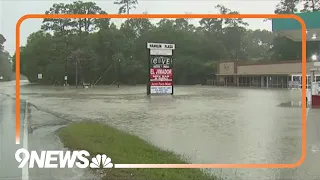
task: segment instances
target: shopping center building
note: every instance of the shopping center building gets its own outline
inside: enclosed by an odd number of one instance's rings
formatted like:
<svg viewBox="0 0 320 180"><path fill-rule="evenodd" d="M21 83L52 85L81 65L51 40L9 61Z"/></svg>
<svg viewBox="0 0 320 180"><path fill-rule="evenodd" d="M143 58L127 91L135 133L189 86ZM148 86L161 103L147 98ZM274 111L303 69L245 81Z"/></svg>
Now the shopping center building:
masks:
<svg viewBox="0 0 320 180"><path fill-rule="evenodd" d="M302 76L302 59L297 59L295 60L289 60L281 62L258 62L252 63L237 61L227 61L219 62L217 66L217 72L214 78L211 77L210 84L225 86L252 87L269 88L301 88ZM302 37L301 26L299 22L293 19L272 19L272 30L280 35L291 39L298 42L301 41ZM320 41L320 12L311 12L309 13L298 13L297 15L301 17L305 21L307 28L307 41ZM311 87L311 75L313 70L314 75L313 82L320 82L320 70L316 70L319 68L320 52L320 46L319 51L310 57L307 57L307 88Z"/></svg>
<svg viewBox="0 0 320 180"><path fill-rule="evenodd" d="M289 61L269 63L261 62L254 63L236 62L228 61L230 62L221 62L218 64L216 78L215 85L226 86L250 87L273 88L301 88L302 74L301 75L302 67L302 60L296 60L294 61ZM311 72L307 71L307 87L309 87L311 83L311 78L310 73ZM307 62L307 69L315 68L313 60L312 61ZM320 72L315 72L315 81L320 82Z"/></svg>

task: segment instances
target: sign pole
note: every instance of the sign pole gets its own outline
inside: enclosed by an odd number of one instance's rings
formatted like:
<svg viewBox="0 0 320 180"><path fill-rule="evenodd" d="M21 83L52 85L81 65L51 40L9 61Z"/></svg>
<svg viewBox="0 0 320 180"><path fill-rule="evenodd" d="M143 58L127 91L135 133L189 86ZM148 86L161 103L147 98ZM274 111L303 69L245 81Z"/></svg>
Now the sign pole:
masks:
<svg viewBox="0 0 320 180"><path fill-rule="evenodd" d="M152 50L148 49L147 51L147 55L148 59L147 57L148 61L148 75L147 90L147 95L150 95L150 87L151 83L150 78L150 70L151 66L150 59L151 59L150 52Z"/></svg>
<svg viewBox="0 0 320 180"><path fill-rule="evenodd" d="M175 94L174 93L174 85L173 87L174 81L174 76L173 75L174 71L172 74L172 90L171 95ZM171 69L173 72L174 65L173 67L174 57L174 53L172 50L172 57L171 55L172 59L171 65Z"/></svg>
<svg viewBox="0 0 320 180"><path fill-rule="evenodd" d="M42 82L43 76L41 73L38 73L38 79L41 83Z"/></svg>
<svg viewBox="0 0 320 180"><path fill-rule="evenodd" d="M68 84L68 76L66 74L64 78L65 82L65 86L69 85Z"/></svg>

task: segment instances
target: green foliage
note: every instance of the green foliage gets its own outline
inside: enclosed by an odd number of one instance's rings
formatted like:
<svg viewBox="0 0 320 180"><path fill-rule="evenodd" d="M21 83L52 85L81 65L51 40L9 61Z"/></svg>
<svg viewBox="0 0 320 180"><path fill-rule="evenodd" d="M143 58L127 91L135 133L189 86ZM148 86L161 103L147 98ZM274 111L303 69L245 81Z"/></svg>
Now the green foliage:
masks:
<svg viewBox="0 0 320 180"><path fill-rule="evenodd" d="M218 19L203 19L199 20L200 27L193 26L188 19L161 19L157 24L153 24L147 19L128 19L118 27L108 19L44 19L41 29L28 37L27 45L21 48L21 73L27 76L31 82L37 82L37 73L43 73L42 83L51 84L55 82L64 83L64 76L68 75L68 84L75 84L77 64L79 81L105 84L110 84L117 80L129 84L143 84L147 82L148 66L148 60L146 42L176 43L176 49L174 53L175 84L191 84L202 83L206 74L215 72L217 61L232 60L245 61L256 60L271 61L301 59L301 45L285 38L278 37L273 33L266 30L251 30L247 29L248 24L241 19ZM78 1L68 4L55 4L45 13L52 14L69 13L92 14L107 14L93 2ZM296 12L295 2L281 0L275 12L280 13ZM127 9L134 8L136 1L122 0L115 2L125 8L118 13L128 13ZM238 12L229 9L220 4L216 8L223 14L237 14ZM313 53L317 49L317 44L308 44L308 53Z"/></svg>
<svg viewBox="0 0 320 180"><path fill-rule="evenodd" d="M280 0L279 4L277 4L276 8L274 12L276 13L274 14L287 14L296 13L298 11L297 6L300 0Z"/></svg>
<svg viewBox="0 0 320 180"><path fill-rule="evenodd" d="M320 0L305 0L303 5L304 5L302 12L311 12L320 11Z"/></svg>
<svg viewBox="0 0 320 180"><path fill-rule="evenodd" d="M0 35L0 51L3 51L4 48L3 45L6 40L4 36L1 34Z"/></svg>
<svg viewBox="0 0 320 180"><path fill-rule="evenodd" d="M137 4L138 4L138 1L136 0L115 0L114 4L120 5L120 7L118 12L119 14L123 14L125 13L130 14L130 11L131 9L135 9Z"/></svg>
<svg viewBox="0 0 320 180"><path fill-rule="evenodd" d="M13 76L11 69L11 59L10 55L6 50L5 52L4 47L3 45L6 41L5 37L1 34L0 35L0 77L2 77L2 79L0 79L0 81L8 81L12 79L12 74Z"/></svg>

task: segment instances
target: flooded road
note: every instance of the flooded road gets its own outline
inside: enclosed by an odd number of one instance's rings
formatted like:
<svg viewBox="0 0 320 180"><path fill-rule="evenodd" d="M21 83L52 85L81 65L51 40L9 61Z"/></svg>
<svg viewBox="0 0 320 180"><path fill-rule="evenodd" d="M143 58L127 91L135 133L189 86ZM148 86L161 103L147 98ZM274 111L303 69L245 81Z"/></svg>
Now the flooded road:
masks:
<svg viewBox="0 0 320 180"><path fill-rule="evenodd" d="M0 180L10 179L14 179L21 180L22 178L22 170L17 168L19 164L15 159L15 153L17 149L23 148L24 144L16 144L15 131L16 126L15 125L15 103L14 99L9 98L6 96L0 94ZM23 123L24 125L24 115L25 107L22 102L21 109L21 115L20 117L22 126L20 134L23 141L24 137L23 133L24 129Z"/></svg>
<svg viewBox="0 0 320 180"><path fill-rule="evenodd" d="M277 90L255 89L223 88L208 86L175 86L175 96L164 96L146 97L146 86L123 86L119 88L108 86L96 87L92 89L34 86L21 86L21 98L26 99L35 105L36 109L69 121L78 121L87 119L101 121L134 134L164 149L172 150L187 157L190 162L195 163L295 163L301 158L301 107L280 107L280 103L291 102L297 102L301 100L301 90ZM320 177L319 165L320 159L319 149L320 145L320 110L310 109L308 111L307 132L308 142L306 162L298 168L292 169L214 169L211 171L229 179L311 179L315 179ZM46 119L43 115L41 122L46 124Z"/></svg>
<svg viewBox="0 0 320 180"><path fill-rule="evenodd" d="M15 82L6 82L4 83L0 83L0 180L59 180L63 179L78 180L82 179L89 180L98 180L99 178L87 171L82 171L84 170L76 168L64 169L43 169L36 166L32 169L26 168L18 168L19 164L15 158L15 152L21 148L27 149L30 151L37 151L40 155L40 151L51 150L66 150L56 134L56 130L66 125L69 121L59 118L49 113L38 110L30 104L26 104L25 100L21 100L20 105L20 121L21 125L20 140L20 144L15 144L15 128L16 126L15 121L16 113L15 99L12 97L15 90L13 86Z"/></svg>

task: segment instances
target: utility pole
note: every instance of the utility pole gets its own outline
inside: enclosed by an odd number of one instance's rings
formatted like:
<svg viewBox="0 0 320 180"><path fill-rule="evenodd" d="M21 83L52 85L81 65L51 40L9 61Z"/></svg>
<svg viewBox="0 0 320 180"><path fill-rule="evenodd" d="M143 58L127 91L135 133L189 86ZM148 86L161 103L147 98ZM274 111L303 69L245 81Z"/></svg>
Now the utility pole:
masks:
<svg viewBox="0 0 320 180"><path fill-rule="evenodd" d="M65 67L65 86L67 86L68 82L66 78L68 77L68 57L66 58ZM66 34L65 36L65 50L67 53L68 49L68 39Z"/></svg>
<svg viewBox="0 0 320 180"><path fill-rule="evenodd" d="M117 75L118 77L117 79L118 89L120 86L121 72L120 71L121 69L120 64L121 60L119 58L118 63L118 71Z"/></svg>

